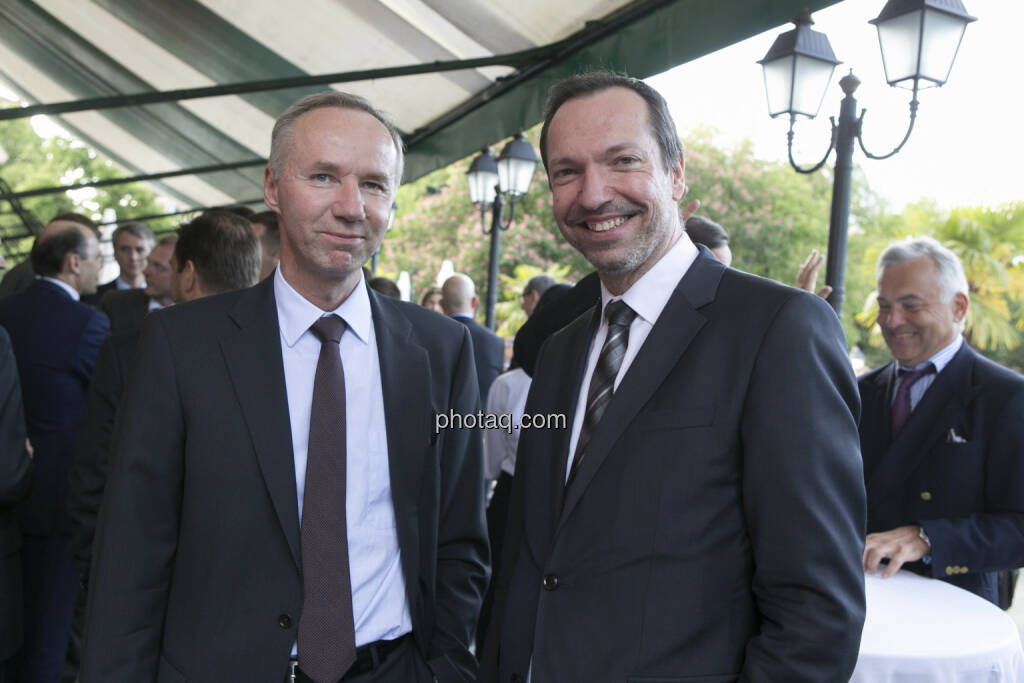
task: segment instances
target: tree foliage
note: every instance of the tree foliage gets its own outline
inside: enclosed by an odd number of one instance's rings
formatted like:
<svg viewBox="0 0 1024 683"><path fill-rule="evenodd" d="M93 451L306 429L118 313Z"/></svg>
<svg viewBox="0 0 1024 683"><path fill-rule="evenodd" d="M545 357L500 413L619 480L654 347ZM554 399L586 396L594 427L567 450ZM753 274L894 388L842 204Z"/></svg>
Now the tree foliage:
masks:
<svg viewBox="0 0 1024 683"><path fill-rule="evenodd" d="M0 166L0 176L15 191L121 177L126 175L123 171L82 143L65 136L40 137L27 118L0 122L0 143L9 159ZM140 182L103 188L89 188L22 199L22 207L31 212L42 225L58 213L70 211L81 213L99 221L105 209L114 209L120 219L163 213L154 192ZM4 252L12 256L11 265L21 260L31 247L33 237L25 235L26 230L7 202L0 202L3 212L0 224L0 236L4 237ZM170 227L171 223L165 220L149 223L155 229Z"/></svg>

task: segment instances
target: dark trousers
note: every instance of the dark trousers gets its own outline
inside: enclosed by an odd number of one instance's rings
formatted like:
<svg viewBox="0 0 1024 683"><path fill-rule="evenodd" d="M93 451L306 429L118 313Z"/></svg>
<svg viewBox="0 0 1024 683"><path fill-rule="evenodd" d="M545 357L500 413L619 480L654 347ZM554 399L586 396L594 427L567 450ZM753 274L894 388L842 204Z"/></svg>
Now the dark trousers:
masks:
<svg viewBox="0 0 1024 683"><path fill-rule="evenodd" d="M486 512L486 516L491 553L492 576L482 604L476 635L476 652L478 659L482 656L485 640L492 616L492 612L501 558L505 530L510 500L513 477L503 471L499 476L490 502Z"/></svg>
<svg viewBox="0 0 1024 683"><path fill-rule="evenodd" d="M23 596L25 613L23 646L18 656L16 682L21 683L59 683L64 663L78 583L77 573L74 568L69 535L41 536L25 534L21 551L23 570Z"/></svg>
<svg viewBox="0 0 1024 683"><path fill-rule="evenodd" d="M429 670L423 657L417 649L413 637L408 637L375 669L355 676L346 676L341 680L345 683L435 683L434 674Z"/></svg>

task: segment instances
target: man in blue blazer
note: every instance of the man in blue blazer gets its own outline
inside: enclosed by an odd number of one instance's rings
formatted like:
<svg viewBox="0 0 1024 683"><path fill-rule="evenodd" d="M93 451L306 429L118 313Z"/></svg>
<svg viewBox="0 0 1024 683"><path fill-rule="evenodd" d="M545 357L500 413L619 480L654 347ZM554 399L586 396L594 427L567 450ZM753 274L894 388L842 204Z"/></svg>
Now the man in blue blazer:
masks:
<svg viewBox="0 0 1024 683"><path fill-rule="evenodd" d="M19 663L18 680L27 683L57 681L63 663L78 582L71 558L70 521L66 506L70 471L87 388L99 346L109 334L108 317L77 300L81 295L95 292L102 262L94 226L62 219L47 226L45 236L37 240L30 255L37 277L27 289L0 300L0 321L10 336L20 376L28 436L35 450L33 487L20 509L24 587L25 640Z"/></svg>
<svg viewBox="0 0 1024 683"><path fill-rule="evenodd" d="M883 576L890 576L902 567L957 585L997 604L998 572L1024 566L1024 378L978 355L961 337L969 304L967 279L957 256L931 238L919 238L891 244L881 255L878 266L878 322L895 361L863 376L859 382L863 408L860 431L868 500L868 531L864 556L865 570L875 573L886 559Z"/></svg>
<svg viewBox="0 0 1024 683"><path fill-rule="evenodd" d="M843 681L853 673L864 615L863 569L864 492L856 429L858 398L841 328L833 311L817 296L729 269L686 237L678 204L685 194L682 147L664 99L644 82L605 72L577 76L552 87L540 142L560 232L598 269L601 304L549 338L539 355L525 413L567 416L563 427L524 430L520 440L494 609L482 663L482 681L547 683L649 681Z"/></svg>

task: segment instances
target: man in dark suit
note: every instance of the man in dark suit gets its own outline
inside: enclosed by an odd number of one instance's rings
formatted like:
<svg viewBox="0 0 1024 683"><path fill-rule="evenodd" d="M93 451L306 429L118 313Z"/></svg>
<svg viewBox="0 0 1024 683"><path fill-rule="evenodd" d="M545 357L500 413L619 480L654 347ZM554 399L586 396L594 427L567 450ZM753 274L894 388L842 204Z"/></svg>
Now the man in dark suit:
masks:
<svg viewBox="0 0 1024 683"><path fill-rule="evenodd" d="M64 677L73 680L80 668L88 577L97 517L106 483L112 432L119 402L129 376L141 330L136 329L109 337L100 348L85 405L77 452L70 478L69 510L71 515L72 547L80 579L80 585L66 663ZM172 295L171 303L181 303L224 292L246 288L256 283L260 264L260 247L246 219L228 211L208 211L180 227L177 235L162 238L150 253L147 269L147 291L154 291L154 295L165 290ZM168 273L154 272L154 266L166 265ZM108 293L105 302L119 292ZM169 257L161 252L172 249Z"/></svg>
<svg viewBox="0 0 1024 683"><path fill-rule="evenodd" d="M23 542L22 549L25 617L25 643L19 658L18 680L24 683L57 681L64 658L77 584L70 548L70 522L67 511L68 480L87 387L100 343L110 332L106 316L76 299L95 290L101 266L98 240L91 226L68 221L35 242L30 256L38 278L26 289L0 301L0 322L10 334L21 381L28 436L35 450L33 486L19 513Z"/></svg>
<svg viewBox="0 0 1024 683"><path fill-rule="evenodd" d="M177 237L172 234L161 238L148 254L146 266L144 272L146 285L143 289L129 289L108 291L102 298L99 308L110 318L112 335L141 330L142 324L149 313L174 303L171 291L171 262Z"/></svg>
<svg viewBox="0 0 1024 683"><path fill-rule="evenodd" d="M465 274L454 274L442 284L442 307L446 315L453 317L468 328L473 344L475 364L481 400L485 401L491 385L496 377L502 372L504 364L504 341L498 336L476 321L473 317L479 301L476 295L473 281Z"/></svg>
<svg viewBox="0 0 1024 683"><path fill-rule="evenodd" d="M998 572L1024 566L1024 470L1021 453L1024 442L1024 378L974 353L961 336L969 304L967 280L958 257L930 237L893 243L881 255L878 267L878 323L895 361L861 377L859 384L863 407L860 430L868 499L868 518L864 570L877 572L883 559L889 562L882 575L890 576L902 567L955 584L998 605Z"/></svg>
<svg viewBox="0 0 1024 683"><path fill-rule="evenodd" d="M863 572L861 564L864 494L856 428L857 392L838 319L821 298L729 269L684 235L678 204L685 194L682 150L664 99L641 80L595 72L553 86L540 143L562 235L598 269L602 304L551 337L540 354L525 413L566 416L565 428L527 429L521 436L495 607L482 668L482 680L534 682L661 680L842 681L853 672L864 614Z"/></svg>
<svg viewBox="0 0 1024 683"><path fill-rule="evenodd" d="M488 573L480 444L468 430L435 431L434 413L478 411L479 400L468 334L463 327L423 309L369 292L359 270L382 240L403 166L398 132L364 99L330 90L300 100L277 119L265 181L265 201L280 217L282 259L274 276L247 290L219 295L156 312L146 322L115 430L110 474L97 526L81 683L189 680L198 683L230 680L281 683L294 671L296 681L472 681L476 667L468 646Z"/></svg>
<svg viewBox="0 0 1024 683"><path fill-rule="evenodd" d="M0 683L13 682L13 658L21 646L23 634L21 535L17 521L16 508L27 493L30 483L31 459L26 443L25 419L20 386L16 364L8 333L0 326Z"/></svg>
<svg viewBox="0 0 1024 683"><path fill-rule="evenodd" d="M109 292L145 288L146 282L144 271L149 253L154 245L154 236L151 229L146 224L139 222L127 222L120 225L114 230L111 240L115 259L119 267L119 274L115 279L98 286L96 292L83 298L83 302L98 306Z"/></svg>
<svg viewBox="0 0 1024 683"><path fill-rule="evenodd" d="M31 258L27 258L20 263L7 271L0 283L0 298L22 291L35 281L36 274L32 267ZM96 231L95 223L84 215L70 212L65 212L57 215L46 225L39 232L36 236L36 241L43 239L49 235L67 228L71 224L78 223L89 226Z"/></svg>

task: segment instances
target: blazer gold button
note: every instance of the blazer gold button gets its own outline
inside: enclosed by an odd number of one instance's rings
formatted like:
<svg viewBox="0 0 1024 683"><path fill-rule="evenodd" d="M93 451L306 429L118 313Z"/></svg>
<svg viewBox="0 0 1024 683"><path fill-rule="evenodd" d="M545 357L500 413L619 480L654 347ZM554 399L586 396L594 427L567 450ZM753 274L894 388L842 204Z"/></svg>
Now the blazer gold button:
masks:
<svg viewBox="0 0 1024 683"><path fill-rule="evenodd" d="M920 496L921 500L926 501L930 501L932 498L932 494L928 491L921 491Z"/></svg>
<svg viewBox="0 0 1024 683"><path fill-rule="evenodd" d="M292 618L287 614L281 614L278 618L278 624L280 628L285 629L290 629L292 626Z"/></svg>
<svg viewBox="0 0 1024 683"><path fill-rule="evenodd" d="M545 590L552 591L556 589L559 584L559 580L557 575L553 574L548 574L543 577L543 587Z"/></svg>
<svg viewBox="0 0 1024 683"><path fill-rule="evenodd" d="M947 566L945 570L946 574L951 576L954 572L954 568L951 566Z"/></svg>

